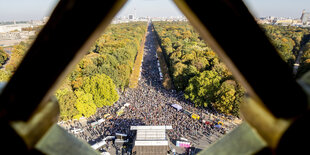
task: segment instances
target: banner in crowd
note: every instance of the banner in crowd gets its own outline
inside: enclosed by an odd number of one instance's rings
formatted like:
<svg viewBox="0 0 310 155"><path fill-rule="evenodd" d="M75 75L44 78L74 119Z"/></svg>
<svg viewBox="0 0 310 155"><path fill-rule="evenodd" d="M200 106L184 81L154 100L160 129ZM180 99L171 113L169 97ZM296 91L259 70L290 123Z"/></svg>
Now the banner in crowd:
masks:
<svg viewBox="0 0 310 155"><path fill-rule="evenodd" d="M190 142L176 141L176 146L179 147L189 148L190 146Z"/></svg>

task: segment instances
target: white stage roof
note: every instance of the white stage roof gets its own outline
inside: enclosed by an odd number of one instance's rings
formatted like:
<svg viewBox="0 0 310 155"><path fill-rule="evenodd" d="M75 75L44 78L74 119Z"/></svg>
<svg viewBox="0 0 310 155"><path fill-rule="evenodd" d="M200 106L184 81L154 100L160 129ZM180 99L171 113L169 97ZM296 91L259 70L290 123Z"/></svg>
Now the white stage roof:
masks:
<svg viewBox="0 0 310 155"><path fill-rule="evenodd" d="M168 146L168 141L135 141L135 146Z"/></svg>
<svg viewBox="0 0 310 155"><path fill-rule="evenodd" d="M106 142L104 140L91 146L92 148L96 150L97 149L106 144Z"/></svg>
<svg viewBox="0 0 310 155"><path fill-rule="evenodd" d="M142 129L147 130L145 129L150 130L156 130L161 129L168 130L172 129L172 126L131 126L130 130L141 130Z"/></svg>
<svg viewBox="0 0 310 155"><path fill-rule="evenodd" d="M154 141L163 141L167 140L166 135L166 130L168 129L172 129L172 126L131 126L131 130L137 130L136 141L149 141L147 140Z"/></svg>

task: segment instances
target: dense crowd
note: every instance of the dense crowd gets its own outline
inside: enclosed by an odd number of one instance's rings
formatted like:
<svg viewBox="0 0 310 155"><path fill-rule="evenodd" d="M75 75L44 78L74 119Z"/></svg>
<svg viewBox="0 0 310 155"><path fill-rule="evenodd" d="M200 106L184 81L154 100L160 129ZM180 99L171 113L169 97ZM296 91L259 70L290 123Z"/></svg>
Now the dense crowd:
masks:
<svg viewBox="0 0 310 155"><path fill-rule="evenodd" d="M130 126L145 125L171 125L173 129L171 130L167 130L167 134L170 140L176 140L182 137L187 139L194 143L204 137L210 144L212 141L209 137L216 133L224 133L234 127L234 125L229 126L225 125L220 128L215 127L215 118L221 118L222 115L214 111L196 107L188 101L184 99L182 92L177 92L174 90L167 90L162 86L162 82L159 75L159 70L157 67L157 59L155 55L156 51L155 45L153 41L155 41L153 33L149 25L149 28L145 45L144 58L142 65L141 76L138 87L134 89L128 89L122 93L120 93L120 99L112 106L99 109L95 115L87 119L87 123L83 124L79 121L65 123L63 126L68 130L75 128L78 129L83 129L83 131L75 134L78 138L83 139L91 144L100 141L105 137L113 135L116 133L128 134L128 138L133 138L133 132L130 131ZM199 122L183 112L172 107L171 104L177 104L181 105L183 109L198 114L201 118ZM90 123L105 117L105 114L111 114L114 118L107 119L102 123L94 127ZM116 115L116 111L122 107L125 103L129 103L130 105L124 109L123 115L119 116ZM208 123L200 121L205 119Z"/></svg>

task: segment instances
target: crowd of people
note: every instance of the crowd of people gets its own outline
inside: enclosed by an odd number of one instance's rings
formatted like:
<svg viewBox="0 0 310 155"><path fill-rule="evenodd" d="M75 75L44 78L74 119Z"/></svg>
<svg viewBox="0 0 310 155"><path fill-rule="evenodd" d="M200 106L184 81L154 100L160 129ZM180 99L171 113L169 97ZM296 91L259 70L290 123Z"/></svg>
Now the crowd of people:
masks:
<svg viewBox="0 0 310 155"><path fill-rule="evenodd" d="M168 90L164 89L160 76L159 70L157 66L156 49L154 41L156 41L150 25L149 27L145 45L144 58L142 65L141 76L137 88L132 89L128 89L120 94L120 99L112 106L98 109L97 113L89 118L83 123L80 121L67 122L62 125L78 137L92 144L97 142L108 136L114 136L116 133L127 134L129 139L133 139L134 135L130 130L130 126L146 125L150 125L154 126L159 125L171 125L173 129L166 131L170 141L177 140L181 138L185 138L195 144L204 137L209 143L212 143L212 136L223 134L227 131L235 127L237 125L226 123L219 128L215 127L215 120L221 119L221 121L226 122L222 118L223 115L218 113L215 111L195 107L191 102L185 99L182 92L177 92L174 90ZM177 104L181 106L183 110L187 110L200 116L200 120L193 119L188 115L183 112L178 110L171 106L171 104ZM131 104L125 108L123 114L117 117L116 112L126 103ZM102 123L94 126L90 123L97 121L102 118L106 120ZM72 132L72 129L83 129L79 132ZM106 114L110 114L112 117L108 119L106 118ZM205 119L208 123L200 121ZM225 117L228 118L233 119L233 117Z"/></svg>

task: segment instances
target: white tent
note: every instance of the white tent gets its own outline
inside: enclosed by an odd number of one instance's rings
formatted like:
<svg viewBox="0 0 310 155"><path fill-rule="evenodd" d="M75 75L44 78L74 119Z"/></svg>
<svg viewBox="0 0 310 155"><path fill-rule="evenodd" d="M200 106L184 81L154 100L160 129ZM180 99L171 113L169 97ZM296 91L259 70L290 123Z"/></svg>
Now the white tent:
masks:
<svg viewBox="0 0 310 155"><path fill-rule="evenodd" d="M172 104L171 106L177 109L178 111L182 109L182 106L177 104Z"/></svg>
<svg viewBox="0 0 310 155"><path fill-rule="evenodd" d="M126 107L131 106L129 105L131 104L127 103L123 105Z"/></svg>
<svg viewBox="0 0 310 155"><path fill-rule="evenodd" d="M91 146L92 148L96 150L97 149L106 144L105 140L102 141Z"/></svg>
<svg viewBox="0 0 310 155"><path fill-rule="evenodd" d="M99 125L100 124L104 122L105 120L106 119L102 119L102 118L98 120Z"/></svg>

